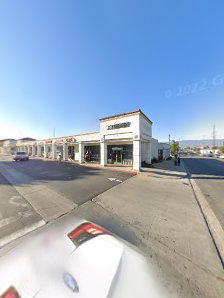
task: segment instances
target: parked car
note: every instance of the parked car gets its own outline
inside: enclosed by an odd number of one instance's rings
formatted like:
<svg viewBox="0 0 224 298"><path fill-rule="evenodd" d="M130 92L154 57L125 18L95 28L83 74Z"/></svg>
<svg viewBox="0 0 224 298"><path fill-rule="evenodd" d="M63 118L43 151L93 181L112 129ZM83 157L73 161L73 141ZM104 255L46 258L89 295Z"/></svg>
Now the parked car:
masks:
<svg viewBox="0 0 224 298"><path fill-rule="evenodd" d="M224 159L224 154L222 155L220 155L219 158Z"/></svg>
<svg viewBox="0 0 224 298"><path fill-rule="evenodd" d="M28 160L29 158L28 154L27 153L23 151L18 151L20 152L16 152L13 156L13 160L17 161Z"/></svg>

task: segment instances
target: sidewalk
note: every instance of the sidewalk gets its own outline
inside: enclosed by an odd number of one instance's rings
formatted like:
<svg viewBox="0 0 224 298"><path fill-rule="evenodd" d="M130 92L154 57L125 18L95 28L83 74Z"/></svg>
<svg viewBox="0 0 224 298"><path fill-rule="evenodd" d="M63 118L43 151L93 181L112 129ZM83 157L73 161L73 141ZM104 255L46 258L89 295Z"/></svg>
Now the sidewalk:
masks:
<svg viewBox="0 0 224 298"><path fill-rule="evenodd" d="M152 257L155 262L161 269L161 274L165 278L166 286L173 292L172 297L223 297L224 289L224 278L223 269L212 239L193 194L187 175L183 167L174 166L172 161L165 161L162 163L154 164L152 168L144 169L144 171L119 185L98 196L94 201L105 209L122 219L141 240L143 244L145 252Z"/></svg>

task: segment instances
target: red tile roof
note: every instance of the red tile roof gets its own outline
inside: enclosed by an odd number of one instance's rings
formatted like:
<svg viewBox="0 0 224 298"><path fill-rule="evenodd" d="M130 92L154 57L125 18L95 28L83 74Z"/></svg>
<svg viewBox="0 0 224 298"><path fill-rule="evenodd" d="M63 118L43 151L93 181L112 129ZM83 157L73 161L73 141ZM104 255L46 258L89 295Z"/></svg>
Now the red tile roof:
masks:
<svg viewBox="0 0 224 298"><path fill-rule="evenodd" d="M99 119L99 121L105 121L110 119L117 118L124 116L127 116L137 114L141 113L139 114L142 114L152 125L152 121L140 110L142 109L137 109L139 110L135 110L133 111L120 114L119 114L112 116L107 117Z"/></svg>

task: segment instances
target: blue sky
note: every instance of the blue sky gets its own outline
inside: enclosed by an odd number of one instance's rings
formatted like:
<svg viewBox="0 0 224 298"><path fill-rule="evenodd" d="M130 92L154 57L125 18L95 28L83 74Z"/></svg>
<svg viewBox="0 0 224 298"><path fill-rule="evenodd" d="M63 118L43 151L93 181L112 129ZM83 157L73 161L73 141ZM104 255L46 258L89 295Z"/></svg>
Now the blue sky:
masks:
<svg viewBox="0 0 224 298"><path fill-rule="evenodd" d="M224 41L223 37L224 27L224 2L195 0L170 1L94 0L52 0L26 0L1 0L0 5L0 138L12 137L16 138L28 136L39 138L52 137L54 126L57 136L99 130L98 118L141 108L153 122L153 135L163 141L167 140L170 133L174 139L204 138L211 137L213 123L216 123L217 136L224 139Z"/></svg>

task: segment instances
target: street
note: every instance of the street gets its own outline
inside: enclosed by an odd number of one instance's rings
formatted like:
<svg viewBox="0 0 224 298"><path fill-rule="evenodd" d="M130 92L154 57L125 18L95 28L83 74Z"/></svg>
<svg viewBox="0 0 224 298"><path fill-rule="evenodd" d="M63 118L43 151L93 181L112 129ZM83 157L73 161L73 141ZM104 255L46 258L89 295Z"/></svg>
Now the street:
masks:
<svg viewBox="0 0 224 298"><path fill-rule="evenodd" d="M156 269L158 279L164 280L175 297L206 297L220 297L223 292L223 275L222 266L215 247L192 191L187 175L183 166L175 167L172 160L158 163L135 176L128 172L121 172L88 166L84 166L73 163L52 161L40 159L33 159L21 162L13 162L10 156L1 156L0 167L0 196L1 200L0 237L0 255L4 255L8 251L30 237L29 232L33 231L32 235L48 229L50 225L58 224L62 226L66 220L79 218L96 223L123 239L136 246L145 254ZM191 173L195 169L194 177L211 175L211 169L206 172L206 165L202 166L200 172L197 165L193 168L195 162L206 162L206 159L188 158L184 161L192 166ZM211 161L220 164L220 170L224 163L210 159ZM214 175L220 178L221 170ZM223 179L218 181L223 183Z"/></svg>
<svg viewBox="0 0 224 298"><path fill-rule="evenodd" d="M1 246L16 238L26 233L71 211L75 208L81 205L114 186L121 183L133 175L132 174L77 165L77 164L61 162L61 163L37 159L30 159L29 161L17 162L12 161L11 156L1 156L0 167L0 204L1 208L0 217L0 246Z"/></svg>
<svg viewBox="0 0 224 298"><path fill-rule="evenodd" d="M198 157L191 157L183 158L184 163L188 169L192 176L195 180L197 184L209 203L210 206L224 229L224 198L223 194L224 186L224 163L222 160L218 160L213 158L206 157L202 157L196 156Z"/></svg>

